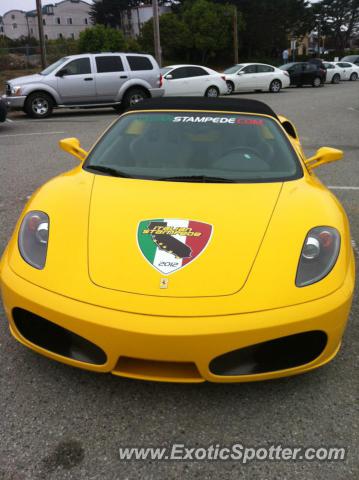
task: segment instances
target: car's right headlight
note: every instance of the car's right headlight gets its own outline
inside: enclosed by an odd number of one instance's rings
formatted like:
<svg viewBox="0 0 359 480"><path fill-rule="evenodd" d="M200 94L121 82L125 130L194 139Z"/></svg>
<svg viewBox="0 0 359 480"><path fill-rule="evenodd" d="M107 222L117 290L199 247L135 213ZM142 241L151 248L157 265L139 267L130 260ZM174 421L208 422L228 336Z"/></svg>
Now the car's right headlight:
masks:
<svg viewBox="0 0 359 480"><path fill-rule="evenodd" d="M44 268L46 261L48 243L49 233L49 218L47 214L41 211L30 211L24 218L20 227L18 238L18 244L21 255L26 262L35 268L40 269Z"/></svg>
<svg viewBox="0 0 359 480"><path fill-rule="evenodd" d="M335 264L339 254L340 246L340 234L335 228L326 226L311 228L306 237L302 249L297 271L296 282L296 287L303 287L317 282L324 278L331 271Z"/></svg>

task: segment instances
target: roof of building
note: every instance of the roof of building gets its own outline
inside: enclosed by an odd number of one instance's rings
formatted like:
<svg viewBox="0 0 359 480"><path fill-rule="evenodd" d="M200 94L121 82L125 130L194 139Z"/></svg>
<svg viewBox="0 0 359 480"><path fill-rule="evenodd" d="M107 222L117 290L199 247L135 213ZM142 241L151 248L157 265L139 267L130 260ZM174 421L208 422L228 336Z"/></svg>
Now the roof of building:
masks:
<svg viewBox="0 0 359 480"><path fill-rule="evenodd" d="M266 104L260 101L249 99L218 98L196 97L161 97L163 98L147 99L131 107L126 111L147 110L159 110L163 109L174 110L192 111L194 110L217 111L239 112L243 113L260 114L268 115L277 119L278 118L275 112Z"/></svg>

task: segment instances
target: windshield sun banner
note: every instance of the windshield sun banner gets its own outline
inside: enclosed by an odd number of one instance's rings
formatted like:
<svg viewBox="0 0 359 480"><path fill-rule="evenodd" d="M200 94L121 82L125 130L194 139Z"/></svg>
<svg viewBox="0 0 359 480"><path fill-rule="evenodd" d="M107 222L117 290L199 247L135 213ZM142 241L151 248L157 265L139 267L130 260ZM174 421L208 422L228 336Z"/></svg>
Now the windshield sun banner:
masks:
<svg viewBox="0 0 359 480"><path fill-rule="evenodd" d="M197 221L181 219L152 219L141 221L138 226L137 237L139 249L148 262L157 270L163 274L167 275L184 267L197 258L206 248L210 240L213 229L212 225Z"/></svg>

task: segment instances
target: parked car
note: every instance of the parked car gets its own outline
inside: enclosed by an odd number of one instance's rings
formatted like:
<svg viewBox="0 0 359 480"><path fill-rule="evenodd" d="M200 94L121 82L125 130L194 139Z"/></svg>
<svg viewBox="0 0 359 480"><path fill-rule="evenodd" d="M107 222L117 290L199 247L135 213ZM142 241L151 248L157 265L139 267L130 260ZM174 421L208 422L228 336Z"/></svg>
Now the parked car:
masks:
<svg viewBox="0 0 359 480"><path fill-rule="evenodd" d="M330 62L332 63L338 67L339 67L341 78L341 80L346 80L355 81L358 79L359 75L359 65L356 65L352 63L346 62L341 62Z"/></svg>
<svg viewBox="0 0 359 480"><path fill-rule="evenodd" d="M44 118L49 116L54 108L75 107L97 107L112 106L116 108L120 106L126 108L135 103L148 97L158 97L163 95L162 80L159 67L155 59L150 55L127 53L102 53L100 54L86 54L63 57L38 74L16 78L7 82L5 100L11 108L22 109L30 116L34 118Z"/></svg>
<svg viewBox="0 0 359 480"><path fill-rule="evenodd" d="M232 66L224 71L226 78L229 94L236 92L262 90L278 93L283 88L289 87L290 81L288 73L270 65L264 64L244 63Z"/></svg>
<svg viewBox="0 0 359 480"><path fill-rule="evenodd" d="M5 102L0 99L0 122L5 122L7 115L7 106Z"/></svg>
<svg viewBox="0 0 359 480"><path fill-rule="evenodd" d="M60 140L61 147L76 157L80 164L37 189L26 204L0 262L0 289L11 332L16 340L39 354L74 367L126 377L169 382L242 382L263 380L308 372L332 360L340 348L351 306L355 281L355 263L347 215L337 199L316 177L315 168L341 159L344 152L328 147L319 148L313 156L305 157L294 124L261 102L240 98L164 98L148 100L131 107L100 138L89 154L75 137ZM16 364L17 349L13 349L8 360ZM5 333L2 319L1 343ZM303 118L313 121L306 111Z"/></svg>
<svg viewBox="0 0 359 480"><path fill-rule="evenodd" d="M338 66L331 62L324 62L324 66L326 70L327 73L326 78L326 83L330 83L337 84L340 82L341 78L341 70Z"/></svg>
<svg viewBox="0 0 359 480"><path fill-rule="evenodd" d="M354 64L359 65L359 55L347 55L349 56L345 56L339 61L344 62L349 62Z"/></svg>
<svg viewBox="0 0 359 480"><path fill-rule="evenodd" d="M296 86L311 85L314 87L318 87L325 83L326 79L326 70L320 66L313 62L293 62L282 65L278 68L288 72L290 79L290 84Z"/></svg>
<svg viewBox="0 0 359 480"><path fill-rule="evenodd" d="M227 93L227 89L225 77L212 69L203 66L195 65L173 65L162 68L161 72L163 76L163 85L165 92L165 96L197 96L216 97Z"/></svg>

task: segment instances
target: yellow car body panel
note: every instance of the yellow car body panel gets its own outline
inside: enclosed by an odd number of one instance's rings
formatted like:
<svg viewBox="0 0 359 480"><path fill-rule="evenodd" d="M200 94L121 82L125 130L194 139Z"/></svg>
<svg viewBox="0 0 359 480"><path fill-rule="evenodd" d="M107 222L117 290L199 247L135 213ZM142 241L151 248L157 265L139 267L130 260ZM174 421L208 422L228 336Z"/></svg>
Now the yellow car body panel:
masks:
<svg viewBox="0 0 359 480"><path fill-rule="evenodd" d="M261 380L305 372L327 363L337 353L349 313L354 285L354 260L347 217L339 202L306 167L299 141L290 137L280 125L296 152L304 172L303 177L293 181L251 184L227 184L159 182L97 175L78 167L48 182L35 193L26 205L0 263L0 280L5 309L12 333L20 342L39 353L68 364L95 371L151 380L189 382L213 381L224 382ZM143 220L152 218L191 219L213 225L213 235L202 255L192 263L168 276L165 288L161 288L164 275L145 262L136 241L137 225ZM325 348L314 360L296 367L245 375L215 375L209 367L211 360L228 352L282 337L310 331L323 331L328 339ZM30 341L21 334L14 321L13 312L16 308L27 310L64 328L100 347L106 353L106 362L98 365L57 354ZM298 263L306 233L313 227L322 225L333 226L340 232L341 244L339 256L331 272L317 283L301 288L294 285ZM51 220L46 265L43 270L35 269L23 260L18 247L19 228L25 215L32 210L45 211Z"/></svg>

